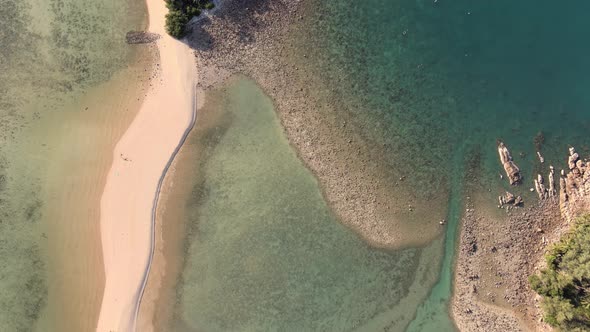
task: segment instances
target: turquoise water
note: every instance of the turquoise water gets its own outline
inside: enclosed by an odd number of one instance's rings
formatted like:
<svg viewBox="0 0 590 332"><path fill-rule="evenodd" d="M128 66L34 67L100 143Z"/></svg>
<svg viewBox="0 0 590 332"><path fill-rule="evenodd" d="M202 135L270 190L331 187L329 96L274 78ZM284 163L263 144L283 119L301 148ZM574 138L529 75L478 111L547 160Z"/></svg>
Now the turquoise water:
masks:
<svg viewBox="0 0 590 332"><path fill-rule="evenodd" d="M590 155L590 96L586 91L590 86L588 53L590 45L584 41L590 25L587 15L590 4L581 0L557 5L548 1L501 1L485 2L460 1L370 0L366 1L327 0L308 1L298 43L300 57L327 85L318 88L329 92L336 105L335 110L354 119L354 126L379 152L387 166L408 176L418 199L417 209L428 209L431 198L449 194L448 223L445 241L445 253L438 283L432 290L429 299L420 307L409 331L435 331L454 328L448 316L448 303L451 293L452 264L457 230L466 184L476 180L486 188L495 189L500 185L498 174L502 172L497 159L496 142L501 138L507 143L525 176L524 185L514 191L524 195L530 186L535 172L546 171L549 163L563 169L568 145L574 145L585 155ZM465 178L466 162L474 155L479 156L475 167L482 171L473 178ZM538 164L535 152L538 147L546 159L545 167ZM536 148L534 138L539 132L544 135L544 143ZM527 203L536 201L533 196L526 196Z"/></svg>
<svg viewBox="0 0 590 332"><path fill-rule="evenodd" d="M467 188L487 188L495 190L502 186L496 146L498 138L506 141L525 177L525 184L514 191L525 196L526 204L534 204L535 198L527 192L535 171L546 170L548 163L563 168L568 145L574 145L584 154L590 154L590 105L587 55L590 45L584 42L590 23L586 16L590 4L580 1L566 3L497 1L478 4L470 1L309 0L293 37L295 62L321 78L322 86L309 87L309 91L321 91L333 107L317 107L329 117L342 114L382 158L379 162L391 170L382 180L393 185L400 174L406 174L418 210L433 210L432 199L448 197L446 235L426 247L392 251L379 251L368 247L338 223L322 200L316 181L297 159L283 137L269 101L252 82L240 79L208 99L221 103L213 108L225 121L198 129L196 139L207 143L195 163L201 176L186 207L191 228L184 269L178 291L174 331L272 330L455 331L449 315L449 301L452 294L453 259ZM546 158L545 167L538 164L535 153L538 148ZM541 132L545 142L536 146L533 139Z"/></svg>
<svg viewBox="0 0 590 332"><path fill-rule="evenodd" d="M448 307L451 294L453 275L453 256L456 246L457 235L460 221L462 214L463 180L463 167L457 167L451 178L451 193L448 208L447 221L447 230L445 234L444 248L445 252L440 272L438 281L431 290L429 296L418 308L416 315L406 330L410 332L432 331L443 332L449 332L456 331L456 327L449 317ZM463 156L461 148L455 155L456 159ZM465 161L460 159L454 161L459 165Z"/></svg>
<svg viewBox="0 0 590 332"><path fill-rule="evenodd" d="M436 183L435 190L447 191L450 186L448 177L435 177L439 172L444 174L454 169L453 158L455 147L465 141L481 147L488 173L496 172L497 164L494 147L498 138L503 138L516 154L523 151L527 155L519 160L527 168L534 160L532 138L541 130L545 136L544 153L556 164L563 159L563 149L568 144L577 144L588 152L587 131L590 125L589 98L585 91L590 82L586 73L590 66L586 58L590 45L582 42L589 25L584 14L590 5L579 0L558 6L546 1L475 3L468 1L396 1L374 0L358 2L337 0L313 2L309 9L307 47L302 53L313 54L311 65L323 66L324 70L316 72L324 76L347 110L357 118L358 127L390 156L391 166L415 171L416 176L407 179L417 184ZM399 163L400 155L408 162Z"/></svg>
<svg viewBox="0 0 590 332"><path fill-rule="evenodd" d="M61 183L59 179L48 179L48 169L64 169L71 174L76 174L69 164L55 165L64 159L57 150L63 142L56 142L64 130L75 128L92 128L93 123L78 123L71 119L84 110L76 103L91 88L107 81L117 72L127 67L133 52L125 42L125 32L140 27L145 18L144 2L135 2L104 0L95 1L57 0L1 0L0 5L0 114L0 259L2 266L0 273L0 330L5 331L48 331L52 328L39 320L56 321L62 326L93 317L42 317L51 304L58 313L61 309L57 303L66 301L56 294L50 299L50 278L55 285L77 276L65 275L64 265L49 248L64 245L54 241L66 232L55 227L56 220L49 221L47 213L47 196L56 197L63 194L47 187L48 182ZM103 271L88 271L85 266L80 266L78 278L84 277L85 273L99 274ZM79 251L80 247L73 238L68 240L68 250ZM69 151L75 161L82 160L83 150L79 154ZM92 304L85 303L75 311L81 313ZM83 134L81 140L92 136L91 132ZM75 234L82 239L85 234ZM62 251L61 256L70 256Z"/></svg>
<svg viewBox="0 0 590 332"><path fill-rule="evenodd" d="M315 178L298 159L285 137L270 100L251 80L238 78L221 90L207 96L207 100L213 100L218 105L205 107L199 111L200 119L188 143L199 142L203 147L195 157L198 177L191 179L195 184L192 195L185 204L190 227L184 269L179 286L174 331L370 331L375 330L396 331L412 319L413 310L426 295L436 273L438 242L430 248L382 251L370 247L335 219L324 201ZM211 111L221 120L210 121Z"/></svg>

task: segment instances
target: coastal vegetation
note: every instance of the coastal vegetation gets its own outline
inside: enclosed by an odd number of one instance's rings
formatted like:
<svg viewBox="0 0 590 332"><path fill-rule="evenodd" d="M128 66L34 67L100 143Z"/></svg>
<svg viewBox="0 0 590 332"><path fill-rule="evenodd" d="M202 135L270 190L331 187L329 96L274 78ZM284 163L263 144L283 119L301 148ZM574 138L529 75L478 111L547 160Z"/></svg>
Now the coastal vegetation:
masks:
<svg viewBox="0 0 590 332"><path fill-rule="evenodd" d="M549 251L546 255L547 268L543 270L537 275L532 275L529 279L532 289L543 297L542 305L546 322L553 326L563 330L572 331L590 331L590 213L577 219L571 231L564 235Z"/></svg>
<svg viewBox="0 0 590 332"><path fill-rule="evenodd" d="M166 5L169 11L169 12L166 16L166 31L173 37L179 39L185 36L187 32L187 24L192 18L200 15L203 10L208 10L214 8L214 3L209 0L166 0Z"/></svg>

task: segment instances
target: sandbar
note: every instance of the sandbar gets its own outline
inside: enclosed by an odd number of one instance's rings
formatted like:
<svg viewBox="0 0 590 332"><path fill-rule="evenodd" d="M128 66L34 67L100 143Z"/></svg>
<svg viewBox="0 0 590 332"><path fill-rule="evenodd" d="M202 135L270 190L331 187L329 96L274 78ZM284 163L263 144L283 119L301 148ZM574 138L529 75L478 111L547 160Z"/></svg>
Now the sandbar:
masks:
<svg viewBox="0 0 590 332"><path fill-rule="evenodd" d="M147 0L150 32L162 35L156 43L159 53L159 73L135 118L114 149L113 160L101 198L100 225L105 274L105 286L97 328L98 332L117 331L131 331L135 329L135 322L139 303L146 280L153 249L153 215L163 177L172 159L194 122L196 68L191 51L187 45L168 36L164 30L165 2L160 0Z"/></svg>

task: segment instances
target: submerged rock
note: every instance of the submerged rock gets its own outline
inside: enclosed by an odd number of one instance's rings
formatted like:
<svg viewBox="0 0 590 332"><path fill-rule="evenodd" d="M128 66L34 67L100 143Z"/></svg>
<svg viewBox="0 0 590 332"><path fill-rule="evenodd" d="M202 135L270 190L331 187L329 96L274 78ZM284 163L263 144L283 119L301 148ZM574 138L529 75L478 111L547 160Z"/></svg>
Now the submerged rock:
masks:
<svg viewBox="0 0 590 332"><path fill-rule="evenodd" d="M126 35L126 42L129 44L145 44L154 42L160 38L160 35L158 34L142 31L129 31Z"/></svg>
<svg viewBox="0 0 590 332"><path fill-rule="evenodd" d="M516 185L521 182L522 178L520 174L520 170L516 164L514 163L510 153L508 149L503 142L500 142L498 146L498 151L501 163L508 177L509 181L511 185Z"/></svg>

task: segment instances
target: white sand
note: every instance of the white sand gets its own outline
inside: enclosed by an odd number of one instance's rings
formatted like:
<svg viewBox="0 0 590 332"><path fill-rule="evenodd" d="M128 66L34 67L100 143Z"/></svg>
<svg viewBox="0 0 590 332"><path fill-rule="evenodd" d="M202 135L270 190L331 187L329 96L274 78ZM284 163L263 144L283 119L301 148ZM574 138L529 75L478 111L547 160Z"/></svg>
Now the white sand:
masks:
<svg viewBox="0 0 590 332"><path fill-rule="evenodd" d="M167 11L163 0L147 0L151 32L159 33L162 37L157 43L159 51L160 79L154 81L154 85L149 92L136 117L115 148L113 164L109 172L101 200L101 213L100 224L105 268L106 282L97 329L98 332L125 331L134 331L138 303L145 280L152 244L152 214L158 193L160 181L172 157L194 120L194 84L196 77L194 58L189 48L184 44L168 36L164 29L164 17Z"/></svg>

